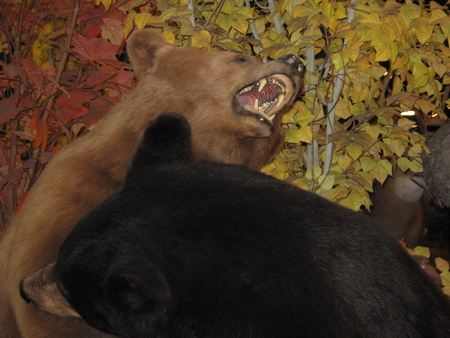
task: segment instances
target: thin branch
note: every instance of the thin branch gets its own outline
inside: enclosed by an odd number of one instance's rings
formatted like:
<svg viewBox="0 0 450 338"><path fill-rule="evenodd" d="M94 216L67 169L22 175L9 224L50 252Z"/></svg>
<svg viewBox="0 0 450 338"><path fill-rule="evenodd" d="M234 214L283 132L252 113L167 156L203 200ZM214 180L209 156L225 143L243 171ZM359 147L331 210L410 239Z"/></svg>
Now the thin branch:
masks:
<svg viewBox="0 0 450 338"><path fill-rule="evenodd" d="M16 169L16 164L17 142L17 137L15 133L17 132L17 119L11 119L10 122L11 133L10 140L10 152L9 173ZM10 212L11 218L14 216L15 208L17 201L17 186L13 184L9 184L7 187L7 196L8 204L12 207Z"/></svg>
<svg viewBox="0 0 450 338"><path fill-rule="evenodd" d="M333 90L333 94L331 102L327 103L328 111L327 121L325 155L323 175L327 175L331 168L332 157L333 151L333 142L331 137L334 132L335 111L337 103L341 95L344 84L345 75L346 67L342 67L338 72L336 76L335 84ZM354 7L350 7L348 11L348 17L347 19L350 24L353 21L355 16L355 11ZM348 42L345 38L343 42L343 47L345 47ZM356 0L351 0L350 4L356 5Z"/></svg>
<svg viewBox="0 0 450 338"><path fill-rule="evenodd" d="M55 95L58 89L57 85L60 81L67 61L68 60L69 52L64 52L61 57L61 59L58 67L57 72L55 79L55 82L52 87L50 98L48 102L44 112L41 117L41 121L46 121L51 110L53 106L55 98ZM72 36L75 28L76 22L80 8L80 0L74 0L74 6L71 18L68 24L67 35L65 47L70 50Z"/></svg>
<svg viewBox="0 0 450 338"><path fill-rule="evenodd" d="M254 19L248 19L249 23L252 33L252 34L256 40L260 41L262 44L260 36L255 23ZM249 0L245 0L245 4L247 8L250 8L251 6ZM258 49L261 54L263 50L262 46L258 46ZM267 58L263 58L263 62L265 63L267 62Z"/></svg>
<svg viewBox="0 0 450 338"><path fill-rule="evenodd" d="M273 0L268 0L268 7L272 15L273 20L277 33L280 34L284 33L284 30L281 24L280 18Z"/></svg>
<svg viewBox="0 0 450 338"><path fill-rule="evenodd" d="M208 19L204 25L203 29L207 30L206 29L210 23L210 22L215 23L219 14L221 13L221 10L225 2L225 0L220 0L217 6L213 11ZM212 32L212 27L211 30Z"/></svg>
<svg viewBox="0 0 450 338"><path fill-rule="evenodd" d="M193 28L197 27L196 26L196 21L194 12L194 8L192 0L188 0L188 4L187 7L192 11L192 15L189 18L190 21Z"/></svg>

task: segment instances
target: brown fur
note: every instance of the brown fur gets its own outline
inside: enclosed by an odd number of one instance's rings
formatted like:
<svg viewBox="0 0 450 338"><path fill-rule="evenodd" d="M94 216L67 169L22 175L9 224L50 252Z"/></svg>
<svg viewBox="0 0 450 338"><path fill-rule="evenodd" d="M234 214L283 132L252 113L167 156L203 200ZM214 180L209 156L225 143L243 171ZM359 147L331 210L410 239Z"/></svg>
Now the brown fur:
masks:
<svg viewBox="0 0 450 338"><path fill-rule="evenodd" d="M262 77L277 73L283 73L294 76L295 88L282 106L283 110L291 102L300 84L300 77L289 65L274 61L264 65L256 58L244 56L246 62L235 62L236 54L229 52L209 52L192 48L178 48L167 44L152 30L140 30L131 37L128 46L128 52L138 79L138 87L126 97L88 134L80 138L64 149L50 162L34 186L23 207L3 236L0 245L0 332L1 338L29 337L40 338L109 337L87 326L81 319L64 318L44 312L20 298L18 284L23 277L55 261L62 241L83 215L122 184L129 161L134 152L148 122L161 113L172 112L185 115L192 126L195 158L247 165L251 169L258 169L271 158L278 149L282 139L278 114L271 129L246 116L241 116L233 107L232 100L237 91Z"/></svg>

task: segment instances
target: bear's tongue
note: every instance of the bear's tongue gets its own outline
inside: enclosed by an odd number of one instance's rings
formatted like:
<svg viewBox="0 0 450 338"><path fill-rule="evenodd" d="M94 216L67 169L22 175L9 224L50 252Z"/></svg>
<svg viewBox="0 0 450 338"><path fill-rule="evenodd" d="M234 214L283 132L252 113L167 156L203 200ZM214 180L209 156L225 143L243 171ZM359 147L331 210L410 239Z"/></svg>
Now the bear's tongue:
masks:
<svg viewBox="0 0 450 338"><path fill-rule="evenodd" d="M252 110L263 114L277 99L280 101L277 105L278 107L281 103L284 95L279 87L271 82L264 79L259 82L254 84L249 90L240 94L238 98L238 102L247 110Z"/></svg>

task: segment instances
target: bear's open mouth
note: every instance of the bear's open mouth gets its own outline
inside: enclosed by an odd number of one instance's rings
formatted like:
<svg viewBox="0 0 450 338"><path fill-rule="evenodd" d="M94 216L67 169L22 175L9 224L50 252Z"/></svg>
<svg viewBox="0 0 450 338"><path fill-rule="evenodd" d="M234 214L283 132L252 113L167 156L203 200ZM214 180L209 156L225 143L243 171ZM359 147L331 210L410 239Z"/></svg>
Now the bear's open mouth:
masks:
<svg viewBox="0 0 450 338"><path fill-rule="evenodd" d="M282 107L282 103L287 99L293 86L289 77L283 74L274 74L267 77L265 77L241 89L236 95L236 99L243 109L247 111L258 115L271 122Z"/></svg>

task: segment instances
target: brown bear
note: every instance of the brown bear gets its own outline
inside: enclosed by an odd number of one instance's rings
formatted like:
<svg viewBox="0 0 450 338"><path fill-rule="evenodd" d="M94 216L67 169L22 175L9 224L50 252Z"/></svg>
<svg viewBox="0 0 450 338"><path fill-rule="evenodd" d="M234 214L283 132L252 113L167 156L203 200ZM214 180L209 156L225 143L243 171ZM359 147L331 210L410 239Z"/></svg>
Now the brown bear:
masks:
<svg viewBox="0 0 450 338"><path fill-rule="evenodd" d="M1 239L0 248L0 331L2 338L23 337L69 338L80 337L87 338L108 336L91 328L80 319L64 318L37 310L35 306L25 303L19 293L19 283L23 277L56 261L60 245L77 222L94 206L123 184L128 165L148 122L163 113L171 112L184 115L192 126L194 155L196 159L238 164L257 170L269 160L278 149L282 141L280 122L280 113L290 105L296 96L301 85L301 76L298 59L294 56L288 56L263 64L258 58L231 52L213 52L187 47L175 47L167 43L154 31L146 29L134 32L128 42L127 51L138 81L137 87L120 102L91 132L72 143L55 156L32 188L27 200Z"/></svg>

